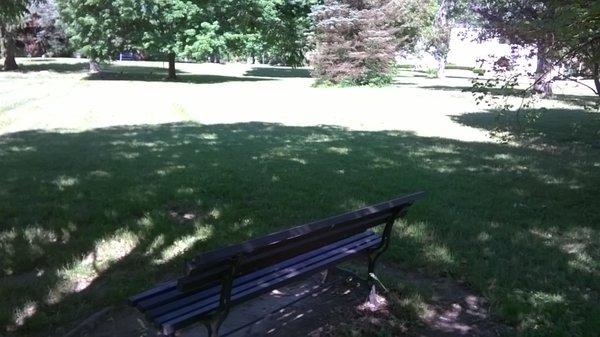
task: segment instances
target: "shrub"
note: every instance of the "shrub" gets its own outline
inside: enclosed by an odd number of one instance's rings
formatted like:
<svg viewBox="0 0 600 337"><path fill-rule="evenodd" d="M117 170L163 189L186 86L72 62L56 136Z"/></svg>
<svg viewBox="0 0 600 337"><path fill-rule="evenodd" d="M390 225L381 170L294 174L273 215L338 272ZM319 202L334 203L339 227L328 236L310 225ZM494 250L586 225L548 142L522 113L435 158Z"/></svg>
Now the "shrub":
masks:
<svg viewBox="0 0 600 337"><path fill-rule="evenodd" d="M317 77L319 83L324 83L342 85L385 85L392 82L395 68L395 51L396 47L393 26L387 18L386 5L390 2L373 0L325 0L323 5L314 7L311 15L314 23L314 36L315 50L310 56L310 60L313 66L313 76Z"/></svg>

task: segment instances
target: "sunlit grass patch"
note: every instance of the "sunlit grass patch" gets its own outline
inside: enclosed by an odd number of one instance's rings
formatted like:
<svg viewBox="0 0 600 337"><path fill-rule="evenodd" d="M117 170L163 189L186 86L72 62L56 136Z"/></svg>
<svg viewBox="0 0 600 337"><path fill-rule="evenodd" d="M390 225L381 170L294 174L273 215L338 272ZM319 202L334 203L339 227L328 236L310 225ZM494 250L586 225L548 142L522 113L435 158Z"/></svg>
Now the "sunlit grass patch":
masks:
<svg viewBox="0 0 600 337"><path fill-rule="evenodd" d="M15 309L13 317L13 324L9 324L7 327L7 331L15 331L19 327L25 324L26 320L34 315L37 311L37 303L33 301L27 301L19 308Z"/></svg>
<svg viewBox="0 0 600 337"><path fill-rule="evenodd" d="M69 187L71 187L77 184L78 180L78 179L74 177L60 176L54 180L53 183L57 186L60 191L64 190Z"/></svg>
<svg viewBox="0 0 600 337"><path fill-rule="evenodd" d="M169 246L163 249L160 258L153 261L157 264L163 264L168 262L174 258L181 255L192 248L199 241L206 240L211 237L212 233L212 228L205 226L197 226L195 231L193 234L185 236L179 239L174 242Z"/></svg>
<svg viewBox="0 0 600 337"><path fill-rule="evenodd" d="M52 292L52 297L49 301L51 304L60 301L60 295L81 291L88 287L93 281L115 262L126 256L135 248L138 243L138 236L132 232L128 231L118 231L111 237L103 239L96 243L95 249L86 254L81 258L70 263L65 267L59 270L57 274L60 280L55 291Z"/></svg>

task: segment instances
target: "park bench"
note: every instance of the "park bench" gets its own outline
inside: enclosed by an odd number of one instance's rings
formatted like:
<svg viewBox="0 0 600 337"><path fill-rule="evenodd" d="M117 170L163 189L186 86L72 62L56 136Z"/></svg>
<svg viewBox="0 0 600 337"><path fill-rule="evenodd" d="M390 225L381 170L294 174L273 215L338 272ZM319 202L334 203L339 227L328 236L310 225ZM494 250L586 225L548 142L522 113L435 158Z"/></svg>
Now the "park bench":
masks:
<svg viewBox="0 0 600 337"><path fill-rule="evenodd" d="M139 58L137 54L135 52L131 51L124 51L119 53L118 58L119 61L135 61L139 60Z"/></svg>
<svg viewBox="0 0 600 337"><path fill-rule="evenodd" d="M411 204L425 195L422 191L336 216L320 220L234 245L201 254L186 264L186 275L178 279L163 283L129 298L129 303L145 314L146 318L157 326L165 336L173 336L177 330L201 321L211 337L216 337L220 326L232 307L306 276L325 270L346 260L360 255L368 257L368 270L370 277L374 277L375 264L381 254L387 249L395 220L403 216ZM372 228L384 224L381 235L374 232Z"/></svg>

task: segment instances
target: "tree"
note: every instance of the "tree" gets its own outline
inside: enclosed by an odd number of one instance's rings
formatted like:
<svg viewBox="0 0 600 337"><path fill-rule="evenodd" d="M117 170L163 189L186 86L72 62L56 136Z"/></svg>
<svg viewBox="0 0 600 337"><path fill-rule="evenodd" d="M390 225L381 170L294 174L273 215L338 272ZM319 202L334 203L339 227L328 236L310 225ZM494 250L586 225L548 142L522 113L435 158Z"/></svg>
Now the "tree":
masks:
<svg viewBox="0 0 600 337"><path fill-rule="evenodd" d="M391 82L395 58L395 43L394 30L386 15L385 7L390 2L353 0L326 0L324 5L314 7L312 15L315 24L314 31L316 50L312 56L313 74L322 82L338 84L346 83L359 85L372 84L381 85Z"/></svg>
<svg viewBox="0 0 600 337"><path fill-rule="evenodd" d="M398 52L415 52L421 42L425 37L426 43L429 30L432 27L436 11L436 0L391 0L385 8L387 18L394 30L396 48ZM429 46L431 44L425 43Z"/></svg>
<svg viewBox="0 0 600 337"><path fill-rule="evenodd" d="M426 44L430 52L431 52L437 63L437 77L444 77L445 68L450 47L450 42L452 26L449 16L450 8L452 4L453 0L440 0L434 17L433 21L426 36Z"/></svg>
<svg viewBox="0 0 600 337"><path fill-rule="evenodd" d="M484 30L481 38L494 37L500 37L513 44L532 47L532 55L537 56L537 61L533 84L531 86L533 92L546 96L552 94L552 81L556 78L575 80L568 72L556 72L560 68L568 68L577 63L588 69L594 78L596 89L591 88L596 93L600 93L600 80L595 65L600 63L600 3L591 0L551 1L537 1L503 0L499 1L485 0L472 0L471 7L477 15L478 22Z"/></svg>
<svg viewBox="0 0 600 337"><path fill-rule="evenodd" d="M311 27L311 21L309 16L312 7L320 3L318 0L276 1L263 1L261 18L259 22L261 33L269 52L274 55L286 65L297 66L304 64L306 59L305 55L308 50L309 41L308 38Z"/></svg>
<svg viewBox="0 0 600 337"><path fill-rule="evenodd" d="M600 97L600 1L579 0L563 4L559 11L559 22L563 24L556 29L556 37L557 43L564 52L561 58L562 62L576 61L583 65L589 71L594 82L595 90L591 88ZM569 79L569 74L559 74L564 78Z"/></svg>
<svg viewBox="0 0 600 337"><path fill-rule="evenodd" d="M27 13L23 19L23 25L16 30L16 38L24 44L26 53L31 56L52 55L59 55L67 53L67 41L64 29L58 24L59 16L54 0L49 0L41 2L29 4Z"/></svg>
<svg viewBox="0 0 600 337"><path fill-rule="evenodd" d="M550 1L528 0L473 0L472 5L473 11L478 14L481 26L484 30L484 37L500 37L513 44L534 46L537 59L537 64L533 89L544 96L552 94L551 81L551 73L554 67L554 61L559 57L559 50L556 44L557 28L560 21L560 4L565 2L556 0Z"/></svg>
<svg viewBox="0 0 600 337"><path fill-rule="evenodd" d="M262 62L282 63L293 66L305 64L305 55L308 43L308 33L311 27L311 22L308 16L313 5L319 3L321 0L209 0L198 3L203 12L203 21L210 22L218 25L218 29L214 32L217 46L211 56L211 61L219 61L222 57L231 58L250 58L255 62L258 56Z"/></svg>
<svg viewBox="0 0 600 337"><path fill-rule="evenodd" d="M141 44L144 50L165 55L168 61L168 78L172 79L176 79L176 73L175 64L176 58L184 53L195 54L188 47L200 41L203 30L211 30L212 26L199 24L201 11L198 6L188 1L152 0L148 0L143 3L142 11L143 31L141 39Z"/></svg>
<svg viewBox="0 0 600 337"><path fill-rule="evenodd" d="M15 30L20 20L26 12L28 2L25 0L4 0L0 5L0 29L1 45L4 55L4 64L3 69L7 71L19 69L15 59L16 54L15 37Z"/></svg>
<svg viewBox="0 0 600 337"><path fill-rule="evenodd" d="M226 51L231 57L236 58L244 57L243 58L251 57L251 63L255 64L257 56L262 55L266 50L266 45L263 38L259 32L253 33L246 33L224 32L223 37Z"/></svg>
<svg viewBox="0 0 600 337"><path fill-rule="evenodd" d="M143 28L143 23L141 19L142 5L141 0L89 0L85 1L75 0L56 0L70 41L81 53L89 58L91 72L101 71L100 62L111 59L117 52L132 46Z"/></svg>
<svg viewBox="0 0 600 337"><path fill-rule="evenodd" d="M310 22L308 15L311 6L319 0L145 0L89 0L85 1L71 0L57 0L70 41L81 53L90 58L91 70L99 70L98 62L109 59L124 48L140 49L154 56L166 57L169 63L169 78L176 78L175 63L176 59L221 61L222 57L232 58L261 56L262 61L265 55L289 65L299 65L304 63Z"/></svg>

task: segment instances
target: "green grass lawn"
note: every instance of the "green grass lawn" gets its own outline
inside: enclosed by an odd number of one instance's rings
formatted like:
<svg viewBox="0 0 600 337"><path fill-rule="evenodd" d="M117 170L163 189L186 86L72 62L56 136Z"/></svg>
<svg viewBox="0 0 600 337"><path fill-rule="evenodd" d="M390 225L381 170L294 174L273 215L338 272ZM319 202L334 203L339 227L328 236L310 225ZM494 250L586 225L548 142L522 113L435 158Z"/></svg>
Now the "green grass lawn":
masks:
<svg viewBox="0 0 600 337"><path fill-rule="evenodd" d="M357 131L334 126L289 126L273 123L242 123L205 125L193 122L95 128L79 132L32 130L0 135L0 334L23 336L60 335L83 318L105 306L121 304L127 296L180 273L185 259L207 250L422 189L428 191L428 197L413 206L406 220L397 224L390 250L382 261L433 276L446 276L459 280L489 300L496 315L524 336L596 336L600 328L600 153L597 143L600 115L580 110L546 110L541 119L529 127L527 145L464 141L418 135L405 131ZM487 130L494 125L493 113L473 113L453 117L455 123Z"/></svg>

